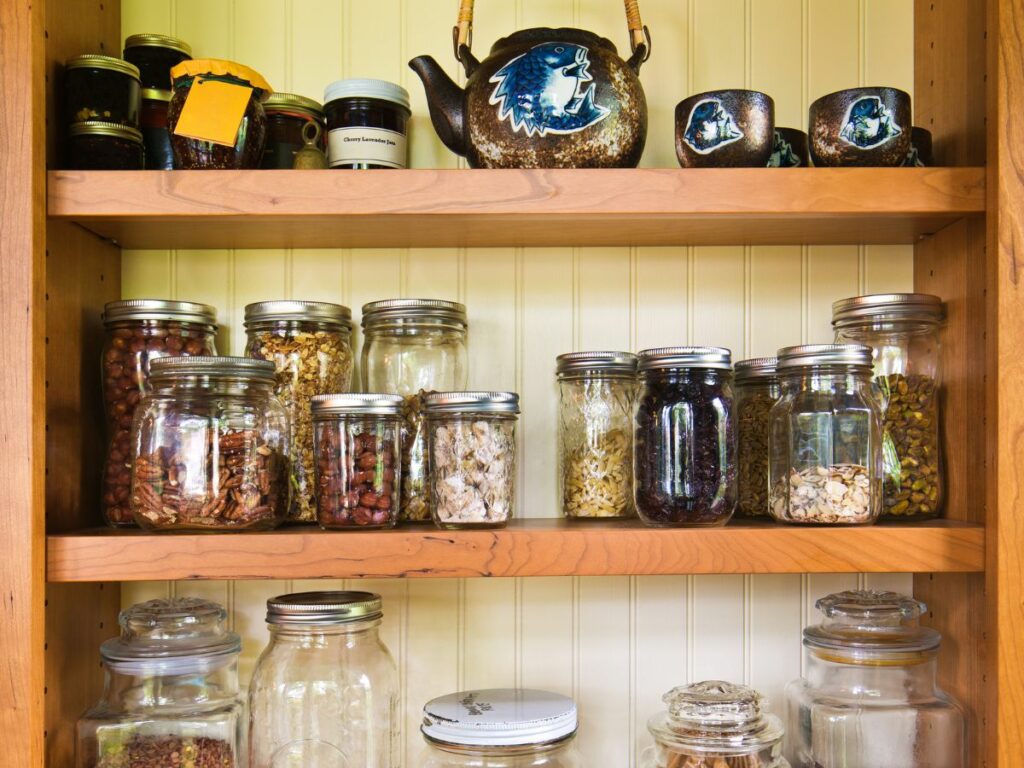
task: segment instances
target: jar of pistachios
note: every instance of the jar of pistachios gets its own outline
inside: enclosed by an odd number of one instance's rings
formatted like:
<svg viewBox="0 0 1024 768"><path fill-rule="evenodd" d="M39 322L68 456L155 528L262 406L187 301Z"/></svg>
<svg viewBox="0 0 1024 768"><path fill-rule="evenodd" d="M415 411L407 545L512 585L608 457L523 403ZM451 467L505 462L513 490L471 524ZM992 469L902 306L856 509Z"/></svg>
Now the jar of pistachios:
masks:
<svg viewBox="0 0 1024 768"><path fill-rule="evenodd" d="M768 446L769 412L780 396L780 385L776 370L777 360L774 356L737 361L734 366L734 405L736 412L737 454L737 514L746 517L769 517L769 451Z"/></svg>

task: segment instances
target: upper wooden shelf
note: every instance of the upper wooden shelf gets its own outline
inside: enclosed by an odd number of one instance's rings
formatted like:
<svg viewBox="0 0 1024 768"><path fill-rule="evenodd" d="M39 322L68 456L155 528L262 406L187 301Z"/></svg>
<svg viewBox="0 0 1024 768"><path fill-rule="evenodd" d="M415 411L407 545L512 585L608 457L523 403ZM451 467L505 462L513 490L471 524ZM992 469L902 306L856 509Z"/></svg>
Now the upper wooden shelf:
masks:
<svg viewBox="0 0 1024 768"><path fill-rule="evenodd" d="M309 171L49 172L48 209L50 217L68 219L127 248L272 248L508 246L554 246L911 243L965 216L985 212L984 168L820 169L755 169L507 170Z"/></svg>
<svg viewBox="0 0 1024 768"><path fill-rule="evenodd" d="M950 521L848 528L810 528L743 522L712 529L651 529L635 521L618 522L517 519L507 529L487 531L444 531L422 525L377 532L324 532L308 528L288 528L268 533L200 534L159 534L102 530L48 536L47 573L50 582L163 580L184 579L478 577L759 573L905 572L978 572L984 569L984 528Z"/></svg>

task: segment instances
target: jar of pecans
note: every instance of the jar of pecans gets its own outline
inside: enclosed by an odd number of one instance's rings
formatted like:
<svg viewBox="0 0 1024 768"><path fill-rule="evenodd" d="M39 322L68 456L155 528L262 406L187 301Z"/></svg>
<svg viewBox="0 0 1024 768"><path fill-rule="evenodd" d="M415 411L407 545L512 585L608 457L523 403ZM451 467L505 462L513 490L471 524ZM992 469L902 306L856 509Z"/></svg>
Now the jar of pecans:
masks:
<svg viewBox="0 0 1024 768"><path fill-rule="evenodd" d="M734 367L737 446L737 514L747 517L769 517L768 501L769 473L768 435L770 410L780 397L780 386L776 370L777 360L774 356L738 361Z"/></svg>

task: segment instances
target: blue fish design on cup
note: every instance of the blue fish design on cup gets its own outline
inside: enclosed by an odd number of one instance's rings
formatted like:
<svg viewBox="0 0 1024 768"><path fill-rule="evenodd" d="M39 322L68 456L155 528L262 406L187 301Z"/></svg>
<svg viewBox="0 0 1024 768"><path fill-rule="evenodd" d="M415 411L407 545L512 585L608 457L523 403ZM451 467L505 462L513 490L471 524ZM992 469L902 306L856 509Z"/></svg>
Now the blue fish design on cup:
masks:
<svg viewBox="0 0 1024 768"><path fill-rule="evenodd" d="M903 130L895 121L894 117L877 96L869 96L854 102L849 108L843 128L840 133L840 138L850 144L861 149L868 149L879 146L902 134Z"/></svg>
<svg viewBox="0 0 1024 768"><path fill-rule="evenodd" d="M717 99L708 99L695 105L691 111L683 138L690 147L700 154L707 154L743 138L744 134L737 126L733 115L728 112Z"/></svg>

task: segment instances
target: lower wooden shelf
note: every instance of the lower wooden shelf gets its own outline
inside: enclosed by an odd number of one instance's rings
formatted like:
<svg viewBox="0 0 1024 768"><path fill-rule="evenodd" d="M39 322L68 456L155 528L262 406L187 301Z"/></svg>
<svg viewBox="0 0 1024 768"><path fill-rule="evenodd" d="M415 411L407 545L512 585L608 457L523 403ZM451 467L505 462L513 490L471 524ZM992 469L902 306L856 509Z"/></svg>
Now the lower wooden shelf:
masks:
<svg viewBox="0 0 1024 768"><path fill-rule="evenodd" d="M49 582L116 581L191 579L257 579L479 577L858 572L981 572L984 568L985 531L981 526L952 521L936 521L917 524L885 524L856 528L802 528L746 521L712 529L651 529L635 521L572 521L528 518L516 520L505 529L484 531L443 531L427 525L372 532L322 532L318 529L293 527L265 533L185 534L98 530L52 535L47 538L47 574Z"/></svg>

